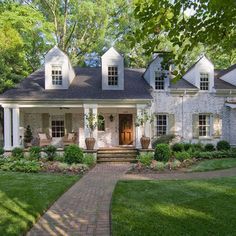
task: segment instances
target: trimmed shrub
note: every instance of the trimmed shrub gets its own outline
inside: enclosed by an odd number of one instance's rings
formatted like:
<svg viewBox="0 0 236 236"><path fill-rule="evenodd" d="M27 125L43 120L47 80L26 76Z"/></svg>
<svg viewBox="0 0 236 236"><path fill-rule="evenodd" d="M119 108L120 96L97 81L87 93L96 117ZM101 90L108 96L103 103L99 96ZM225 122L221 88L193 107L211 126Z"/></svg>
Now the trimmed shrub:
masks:
<svg viewBox="0 0 236 236"><path fill-rule="evenodd" d="M39 160L41 156L41 147L37 146L32 146L29 151L30 152L30 156L31 158Z"/></svg>
<svg viewBox="0 0 236 236"><path fill-rule="evenodd" d="M213 151L215 150L215 149L214 145L210 143L209 143L205 145L204 149L206 152L210 151L208 152Z"/></svg>
<svg viewBox="0 0 236 236"><path fill-rule="evenodd" d="M183 161L191 158L190 154L188 152L184 151L182 152L177 152L174 154L176 159L180 161Z"/></svg>
<svg viewBox="0 0 236 236"><path fill-rule="evenodd" d="M138 156L137 158L140 163L145 166L148 167L151 165L153 158L153 154L151 153L143 153L139 155Z"/></svg>
<svg viewBox="0 0 236 236"><path fill-rule="evenodd" d="M82 163L83 159L83 152L81 148L74 144L72 144L65 148L65 154L64 152L65 162L69 164L76 163Z"/></svg>
<svg viewBox="0 0 236 236"><path fill-rule="evenodd" d="M167 135L163 135L159 137L154 138L152 141L152 148L155 148L157 144L164 144L162 143L166 144L170 144L175 137L175 135L171 134Z"/></svg>
<svg viewBox="0 0 236 236"><path fill-rule="evenodd" d="M82 163L85 164L90 167L95 165L96 164L96 160L93 154L89 154L85 153L83 157Z"/></svg>
<svg viewBox="0 0 236 236"><path fill-rule="evenodd" d="M168 161L171 156L171 152L170 148L168 144L158 144L155 149L154 159L158 161L166 161L164 162Z"/></svg>
<svg viewBox="0 0 236 236"><path fill-rule="evenodd" d="M12 151L12 157L17 159L21 159L24 158L24 152L23 148L16 147L16 149L15 147Z"/></svg>
<svg viewBox="0 0 236 236"><path fill-rule="evenodd" d="M225 150L229 150L230 149L230 145L229 142L225 141L226 140L222 140L218 142L217 145L217 150L220 151Z"/></svg>
<svg viewBox="0 0 236 236"><path fill-rule="evenodd" d="M175 152L180 152L184 151L184 147L183 143L176 143L172 145L172 150Z"/></svg>
<svg viewBox="0 0 236 236"><path fill-rule="evenodd" d="M55 146L51 145L50 145L46 147L42 150L46 153L47 157L47 158L49 161L53 161L56 155L56 152L57 148Z"/></svg>

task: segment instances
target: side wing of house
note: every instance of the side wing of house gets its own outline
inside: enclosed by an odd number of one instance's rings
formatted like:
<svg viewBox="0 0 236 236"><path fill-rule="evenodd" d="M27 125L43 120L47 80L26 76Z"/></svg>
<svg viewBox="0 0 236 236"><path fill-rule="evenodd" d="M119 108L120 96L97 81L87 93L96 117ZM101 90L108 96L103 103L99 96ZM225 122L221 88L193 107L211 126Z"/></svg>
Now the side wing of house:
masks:
<svg viewBox="0 0 236 236"><path fill-rule="evenodd" d="M234 106L231 102L231 107L226 101L233 101L236 99L236 87L232 81L236 81L236 70L228 72L230 79L226 79L228 75L224 74L223 78L216 74L212 63L207 57L203 56L187 71L183 78L175 83L171 83L171 78L167 71L161 69L161 58L157 57L149 66L145 74L145 79L149 82L153 89L153 100L152 111L155 115L155 120L153 130L153 136L158 136L170 134L176 134L180 141L210 143L215 143L221 139L228 140L232 145L236 145L236 138L232 131L236 129L236 114Z"/></svg>

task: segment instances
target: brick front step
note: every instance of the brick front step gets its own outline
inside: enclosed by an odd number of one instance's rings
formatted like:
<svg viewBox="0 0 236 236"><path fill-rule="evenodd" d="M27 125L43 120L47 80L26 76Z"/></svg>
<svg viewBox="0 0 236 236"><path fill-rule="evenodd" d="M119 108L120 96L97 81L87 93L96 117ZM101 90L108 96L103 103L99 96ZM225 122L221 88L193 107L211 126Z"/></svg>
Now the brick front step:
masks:
<svg viewBox="0 0 236 236"><path fill-rule="evenodd" d="M97 153L97 161L100 162L132 162L136 160L137 154L137 149L131 148L123 148L117 147L119 148L103 148L98 150Z"/></svg>

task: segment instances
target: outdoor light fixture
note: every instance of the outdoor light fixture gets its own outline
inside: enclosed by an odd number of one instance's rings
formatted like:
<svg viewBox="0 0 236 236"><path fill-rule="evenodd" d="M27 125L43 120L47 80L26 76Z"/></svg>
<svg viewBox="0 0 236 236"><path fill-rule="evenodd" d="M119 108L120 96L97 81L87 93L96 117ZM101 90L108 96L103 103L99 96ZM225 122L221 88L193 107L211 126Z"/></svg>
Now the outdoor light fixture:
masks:
<svg viewBox="0 0 236 236"><path fill-rule="evenodd" d="M109 118L112 123L114 119L114 118L112 114L111 114Z"/></svg>

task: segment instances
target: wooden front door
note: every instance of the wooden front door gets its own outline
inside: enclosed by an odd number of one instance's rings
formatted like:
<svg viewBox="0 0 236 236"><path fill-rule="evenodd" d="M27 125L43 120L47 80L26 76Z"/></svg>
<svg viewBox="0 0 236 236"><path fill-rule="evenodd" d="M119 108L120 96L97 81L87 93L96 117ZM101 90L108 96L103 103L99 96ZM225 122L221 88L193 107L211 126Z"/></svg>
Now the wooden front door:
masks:
<svg viewBox="0 0 236 236"><path fill-rule="evenodd" d="M132 145L133 143L133 125L132 114L119 114L119 145Z"/></svg>

